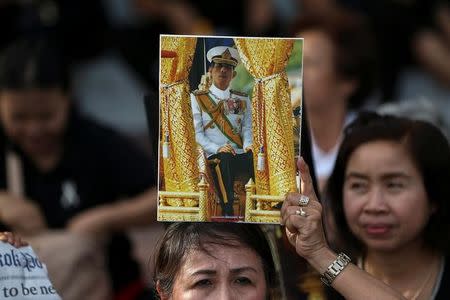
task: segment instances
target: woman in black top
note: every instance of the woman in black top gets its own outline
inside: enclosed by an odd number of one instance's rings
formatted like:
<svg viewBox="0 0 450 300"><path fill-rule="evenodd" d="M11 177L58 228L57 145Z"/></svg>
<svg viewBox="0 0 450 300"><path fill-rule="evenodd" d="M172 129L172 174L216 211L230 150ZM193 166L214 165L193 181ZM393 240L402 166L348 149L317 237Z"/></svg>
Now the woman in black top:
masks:
<svg viewBox="0 0 450 300"><path fill-rule="evenodd" d="M31 236L44 233L49 229L63 229L81 234L95 236L97 240L108 239L108 263L115 295L134 295L144 287L136 264L131 258L131 245L122 232L132 226L151 223L156 204L154 186L156 181L151 160L125 138L114 131L84 117L76 110L69 96L68 81L64 57L55 43L42 39L31 39L16 42L5 50L0 60L0 153L0 203L2 210L0 221L3 226L24 236Z"/></svg>

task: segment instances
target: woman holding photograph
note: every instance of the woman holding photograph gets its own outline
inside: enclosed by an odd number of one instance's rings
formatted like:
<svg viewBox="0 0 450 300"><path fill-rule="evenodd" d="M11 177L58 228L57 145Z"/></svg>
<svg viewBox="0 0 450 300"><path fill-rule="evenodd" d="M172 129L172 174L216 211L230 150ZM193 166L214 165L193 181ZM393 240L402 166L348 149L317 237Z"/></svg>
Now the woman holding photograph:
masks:
<svg viewBox="0 0 450 300"><path fill-rule="evenodd" d="M445 258L449 248L448 199L450 195L450 190L447 180L450 176L450 148L445 136L435 127L425 122L389 116L381 116L374 114L364 114L346 129L344 138L335 167L328 184L327 195L330 199L339 235L345 245L342 250L350 256L359 268L349 262L350 258L343 254L338 257L328 246L323 235L322 224L322 208L311 187L307 166L302 160L299 165L304 181L303 195L290 193L285 202L282 212L288 235L298 254L306 258L310 264L324 276L326 281L347 299L387 299L378 295L377 291L386 289L386 284L398 291L405 299L449 299L450 276ZM328 272L334 267L334 275ZM329 265L334 261L334 266Z"/></svg>

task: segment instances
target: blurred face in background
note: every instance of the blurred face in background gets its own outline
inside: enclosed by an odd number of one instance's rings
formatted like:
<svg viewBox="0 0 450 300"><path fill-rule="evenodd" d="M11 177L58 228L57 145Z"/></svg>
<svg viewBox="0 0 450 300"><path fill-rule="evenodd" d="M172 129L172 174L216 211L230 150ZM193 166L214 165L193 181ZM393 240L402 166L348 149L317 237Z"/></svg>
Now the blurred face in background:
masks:
<svg viewBox="0 0 450 300"><path fill-rule="evenodd" d="M34 89L23 91L7 90L0 92L0 119L5 130L5 134L27 154L33 156L41 156L50 155L61 146L63 133L68 120L69 108L69 100L60 89L55 88L53 89Z"/></svg>
<svg viewBox="0 0 450 300"><path fill-rule="evenodd" d="M261 259L256 252L244 246L239 244L234 247L209 243L204 245L210 254L200 250L194 250L190 251L179 271L176 276L171 297L169 298L162 297L161 299L185 300L192 299L210 299L219 300L223 299L256 300L262 300L266 299L267 289L264 270Z"/></svg>
<svg viewBox="0 0 450 300"><path fill-rule="evenodd" d="M408 152L402 144L390 141L374 141L359 146L350 157L347 165L343 190L344 211L348 225L353 234L366 246L368 251L393 251L407 248L413 245L421 245L423 237L423 232L434 209L429 200L424 185L422 175L414 164Z"/></svg>
<svg viewBox="0 0 450 300"><path fill-rule="evenodd" d="M319 30L315 30L311 29L297 34L304 39L303 56L304 67L303 76L305 99L307 103L308 110L315 111L319 111L323 109L329 109L334 102L339 101L345 104L348 96L348 91L347 82L340 78L335 66L335 48L331 39L326 34Z"/></svg>

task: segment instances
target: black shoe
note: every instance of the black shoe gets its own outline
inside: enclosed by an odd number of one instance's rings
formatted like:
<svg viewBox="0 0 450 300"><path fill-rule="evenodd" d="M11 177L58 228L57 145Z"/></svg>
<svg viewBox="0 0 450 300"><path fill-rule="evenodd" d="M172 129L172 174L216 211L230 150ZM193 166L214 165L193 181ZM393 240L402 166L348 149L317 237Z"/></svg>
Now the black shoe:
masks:
<svg viewBox="0 0 450 300"><path fill-rule="evenodd" d="M233 208L227 208L225 212L226 216L234 216L234 213Z"/></svg>

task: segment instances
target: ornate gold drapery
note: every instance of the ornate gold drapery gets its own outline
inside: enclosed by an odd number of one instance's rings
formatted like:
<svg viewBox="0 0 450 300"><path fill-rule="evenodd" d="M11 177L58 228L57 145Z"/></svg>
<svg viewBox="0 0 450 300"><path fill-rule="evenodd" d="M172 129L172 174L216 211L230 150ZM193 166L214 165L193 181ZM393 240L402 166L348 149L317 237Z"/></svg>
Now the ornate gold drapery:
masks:
<svg viewBox="0 0 450 300"><path fill-rule="evenodd" d="M198 191L199 172L197 161L197 154L192 114L187 112L191 111L189 92L188 76L191 68L196 45L196 38L188 37L163 36L161 39L161 50L165 53L170 53L161 58L161 72L160 77L161 83L160 96L161 144L167 141L169 149L169 156L163 159L164 181L166 191L190 192ZM182 199L174 198L168 200L167 204L174 206L196 206L199 201L191 199Z"/></svg>
<svg viewBox="0 0 450 300"><path fill-rule="evenodd" d="M256 194L283 195L290 191L297 191L296 187L292 114L289 86L285 69L293 47L293 40L283 39L247 39L235 38L235 42L244 66L255 79L255 84L253 89L252 106L253 138L253 151L256 170L257 160L259 149L263 146L265 158L265 166L263 171L259 171L255 171Z"/></svg>

